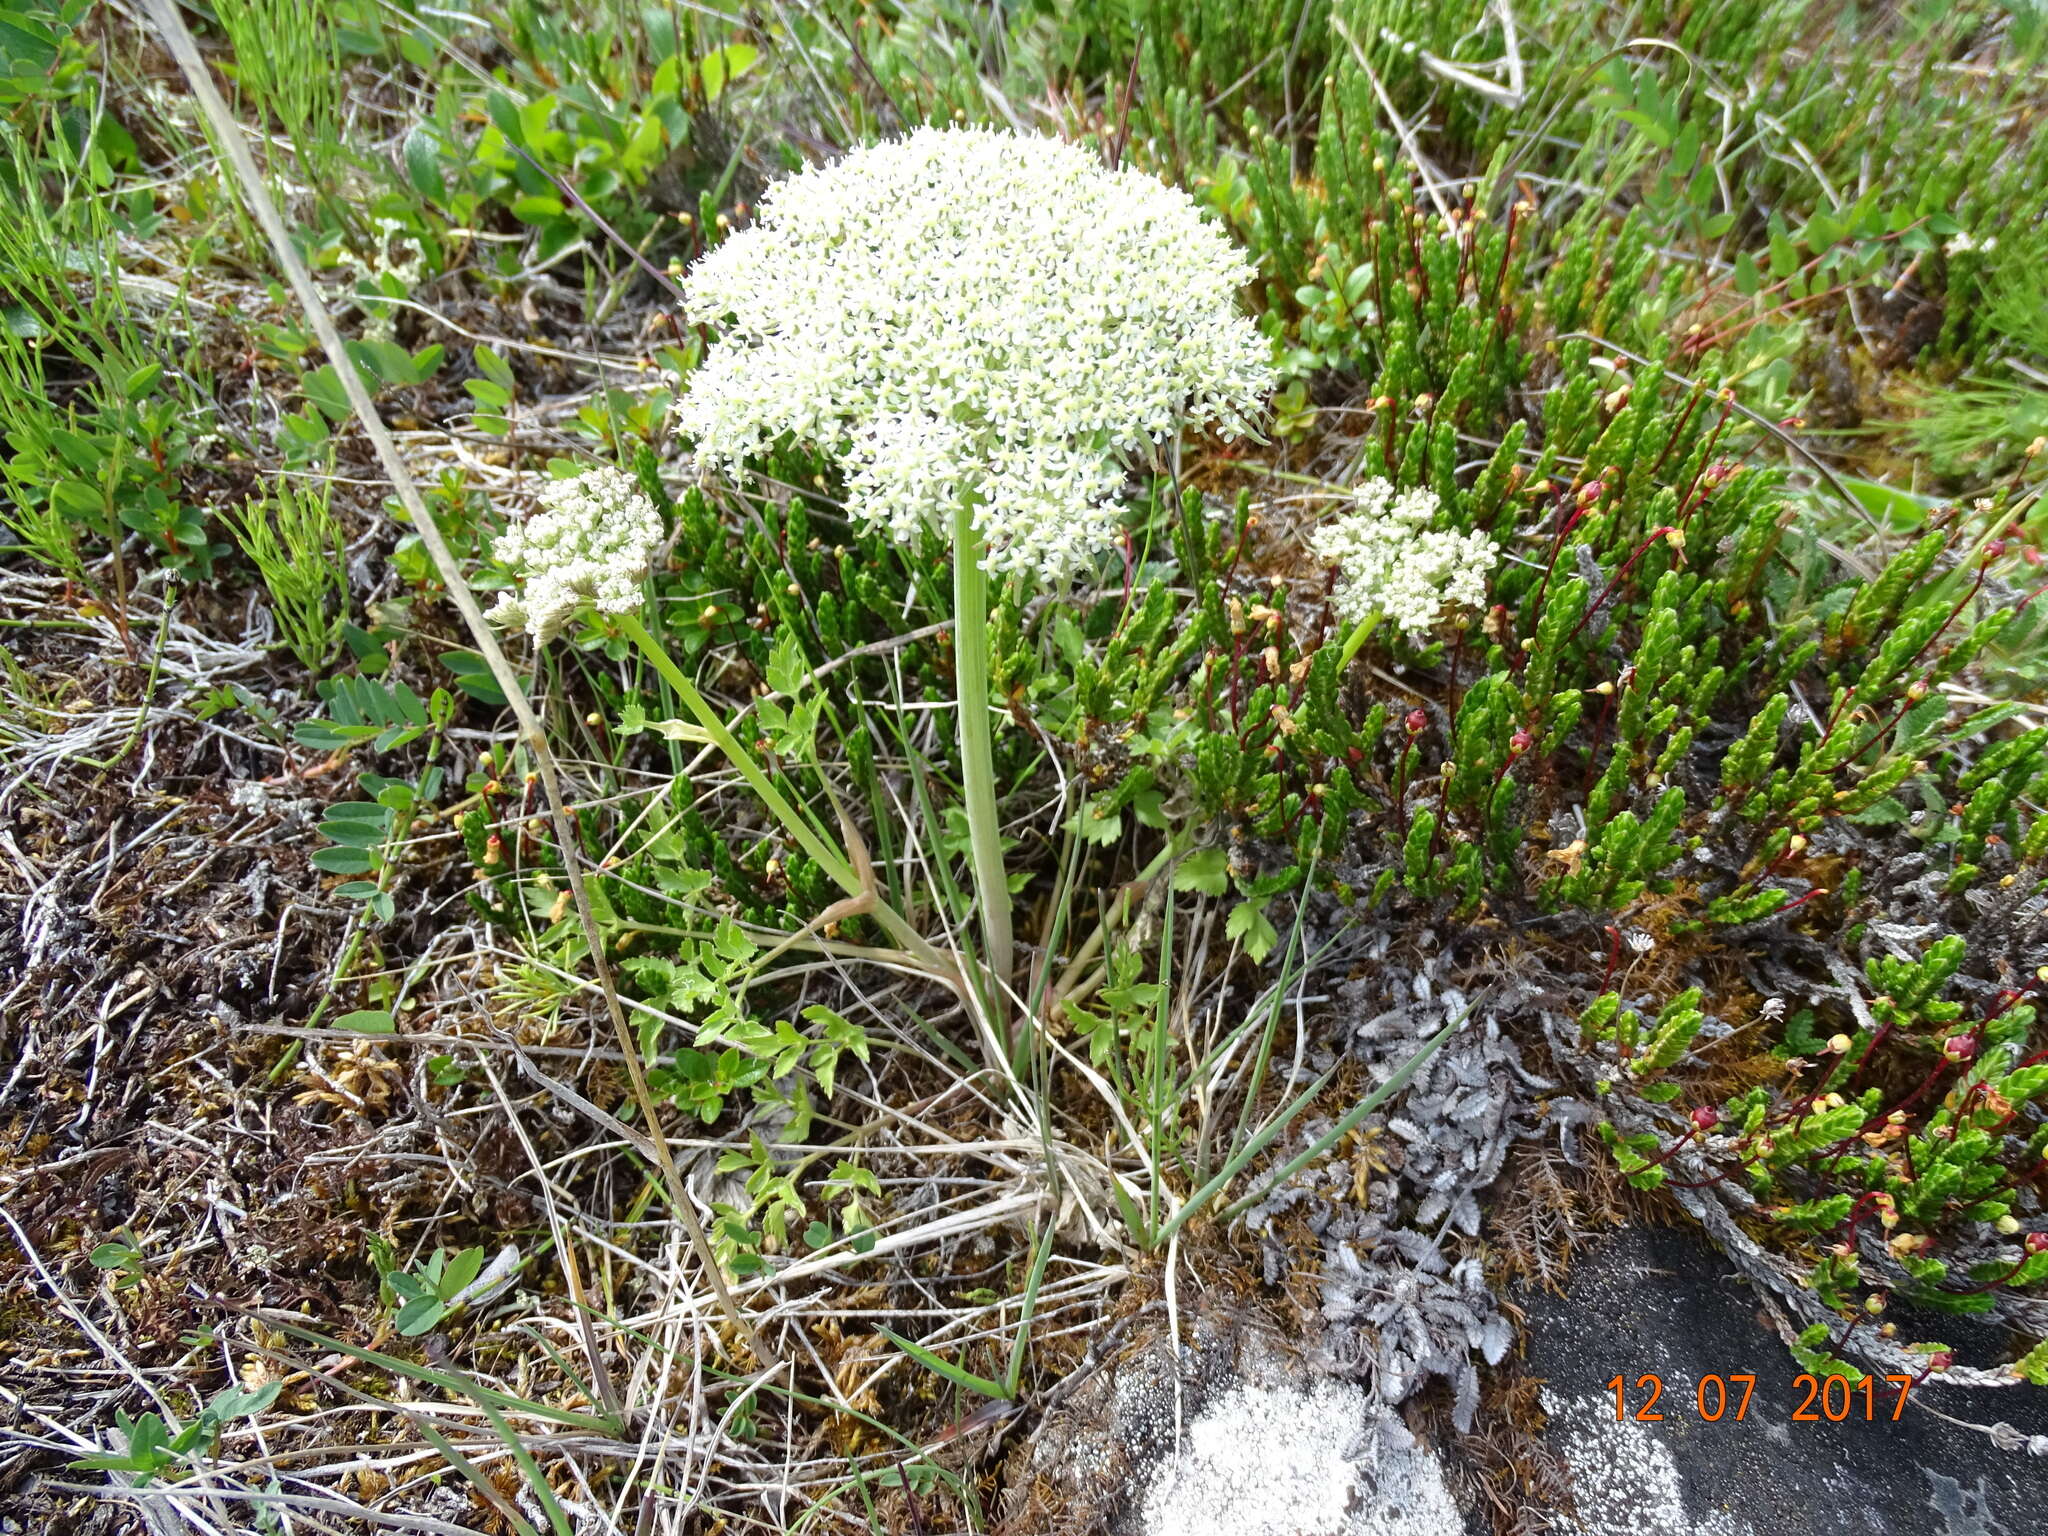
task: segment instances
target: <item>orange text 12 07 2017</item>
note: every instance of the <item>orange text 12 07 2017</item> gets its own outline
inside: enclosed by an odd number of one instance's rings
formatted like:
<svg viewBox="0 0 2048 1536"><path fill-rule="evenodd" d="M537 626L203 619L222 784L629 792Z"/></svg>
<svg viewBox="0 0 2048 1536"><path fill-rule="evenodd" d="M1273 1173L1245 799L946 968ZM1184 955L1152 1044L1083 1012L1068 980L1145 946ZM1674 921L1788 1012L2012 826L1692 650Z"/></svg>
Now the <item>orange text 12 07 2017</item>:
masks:
<svg viewBox="0 0 2048 1536"><path fill-rule="evenodd" d="M1708 1423L1741 1423L1753 1415L1758 1378L1755 1372L1701 1375L1687 1394L1684 1382L1669 1384L1658 1374L1642 1374L1632 1381L1619 1373L1605 1385L1613 1393L1616 1421L1659 1422L1671 1417L1694 1417ZM1916 1378L1903 1374L1847 1376L1801 1374L1791 1380L1789 1420L1797 1423L1898 1421Z"/></svg>

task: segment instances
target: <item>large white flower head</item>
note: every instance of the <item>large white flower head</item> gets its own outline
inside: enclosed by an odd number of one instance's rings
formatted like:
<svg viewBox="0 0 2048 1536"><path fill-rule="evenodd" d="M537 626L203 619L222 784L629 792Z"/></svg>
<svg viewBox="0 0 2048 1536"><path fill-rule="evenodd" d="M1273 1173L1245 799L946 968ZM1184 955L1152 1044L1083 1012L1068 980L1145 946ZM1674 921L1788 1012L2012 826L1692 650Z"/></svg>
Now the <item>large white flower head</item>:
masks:
<svg viewBox="0 0 2048 1536"><path fill-rule="evenodd" d="M1133 169L1107 170L1090 151L1049 138L975 129L925 128L780 181L760 202L757 222L696 262L684 282L689 311L722 333L679 408L678 425L707 463L729 469L787 434L832 456L846 472L851 513L907 542L924 526L944 527L963 495L971 498L989 569L1066 576L1116 540L1124 456L1190 425L1212 425L1229 437L1247 431L1274 382L1269 346L1236 300L1253 269L1187 195Z"/></svg>
<svg viewBox="0 0 2048 1536"><path fill-rule="evenodd" d="M549 480L539 492L540 509L506 529L493 546L496 559L522 576L520 595L502 594L490 615L496 623L525 629L543 643L557 634L586 601L605 612L627 612L639 606L650 554L663 535L656 508L631 477L614 468L600 466L572 478Z"/></svg>
<svg viewBox="0 0 2048 1536"><path fill-rule="evenodd" d="M1486 580L1498 558L1497 544L1483 532L1458 533L1430 529L1441 506L1436 495L1427 489L1397 490L1389 481L1379 479L1362 482L1353 492L1355 508L1317 531L1309 542L1316 555L1339 570L1332 606L1347 625L1361 623L1377 614L1411 635L1433 629L1446 605L1475 606L1485 600Z"/></svg>

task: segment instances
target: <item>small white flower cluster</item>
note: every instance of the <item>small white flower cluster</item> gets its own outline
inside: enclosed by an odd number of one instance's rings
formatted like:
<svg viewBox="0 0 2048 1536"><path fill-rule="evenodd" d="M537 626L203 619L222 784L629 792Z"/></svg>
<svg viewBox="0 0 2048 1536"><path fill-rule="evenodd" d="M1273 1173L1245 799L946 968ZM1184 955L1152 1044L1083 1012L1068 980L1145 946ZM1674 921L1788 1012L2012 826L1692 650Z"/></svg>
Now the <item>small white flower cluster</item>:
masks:
<svg viewBox="0 0 2048 1536"><path fill-rule="evenodd" d="M380 218L373 220L374 236L365 255L344 244L338 254L337 267L354 278L358 285L389 296L389 287L381 280L387 276L395 279L403 291L396 297L410 297L425 279L425 255L417 237L402 220ZM362 334L367 341L389 341L394 339L397 308L357 298L357 306L364 316ZM411 256L393 261L388 254L391 245L401 242L411 247Z"/></svg>
<svg viewBox="0 0 2048 1536"><path fill-rule="evenodd" d="M649 557L664 532L656 508L630 476L614 468L600 466L572 478L551 480L539 492L540 509L510 527L495 541L494 556L524 578L521 595L501 594L489 617L507 628L524 628L541 642L553 638L586 601L605 612L627 612L639 606Z"/></svg>
<svg viewBox="0 0 2048 1536"><path fill-rule="evenodd" d="M963 496L970 497L990 569L1064 577L1117 539L1124 456L1192 424L1212 424L1228 436L1246 431L1274 381L1268 345L1237 303L1253 270L1187 195L1133 169L1107 170L1091 152L1048 138L982 130L925 128L783 180L761 200L757 222L696 262L684 284L690 312L722 333L679 408L678 425L707 463L729 469L786 435L832 455L847 472L850 511L906 542L927 526L945 526Z"/></svg>
<svg viewBox="0 0 2048 1536"><path fill-rule="evenodd" d="M1313 552L1340 572L1332 601L1339 618L1354 625L1378 615L1408 633L1423 633L1434 627L1445 605L1472 606L1484 602L1487 578L1498 557L1498 546L1483 532L1456 533L1429 528L1441 506L1436 494L1426 489L1399 491L1387 480L1370 480L1354 488L1355 509L1316 532L1310 541Z"/></svg>

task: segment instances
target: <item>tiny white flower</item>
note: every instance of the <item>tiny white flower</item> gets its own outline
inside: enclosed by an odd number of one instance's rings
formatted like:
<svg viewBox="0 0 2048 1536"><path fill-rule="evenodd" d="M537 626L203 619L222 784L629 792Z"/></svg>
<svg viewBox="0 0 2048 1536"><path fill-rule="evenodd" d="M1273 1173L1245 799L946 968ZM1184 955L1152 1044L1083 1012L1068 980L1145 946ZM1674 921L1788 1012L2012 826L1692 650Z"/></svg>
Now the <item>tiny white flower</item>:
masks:
<svg viewBox="0 0 2048 1536"><path fill-rule="evenodd" d="M1378 615L1409 634L1424 633L1435 626L1445 606L1474 606L1484 602L1487 578L1497 560L1498 547L1484 532L1454 533L1429 527L1441 508L1437 497L1427 489L1398 490L1384 479L1364 482L1353 491L1356 508L1316 532L1309 541L1314 554L1339 570L1332 603L1340 619L1353 626Z"/></svg>
<svg viewBox="0 0 2048 1536"><path fill-rule="evenodd" d="M489 617L501 625L525 629L541 642L555 637L586 601L605 612L627 612L639 606L649 556L662 537L661 521L652 503L631 477L616 469L601 466L573 478L548 481L538 493L540 509L506 529L493 547L497 560L522 576L520 595L501 594Z"/></svg>
<svg viewBox="0 0 2048 1536"><path fill-rule="evenodd" d="M1274 381L1269 345L1237 303L1253 269L1188 195L1134 169L1107 170L1091 152L1049 138L975 129L925 128L784 179L761 199L757 222L697 261L684 282L690 312L721 334L678 409L678 425L708 465L728 469L786 437L832 456L846 473L849 511L906 543L970 498L988 569L1064 577L1116 542L1126 458L1190 425L1212 424L1227 436L1247 431Z"/></svg>

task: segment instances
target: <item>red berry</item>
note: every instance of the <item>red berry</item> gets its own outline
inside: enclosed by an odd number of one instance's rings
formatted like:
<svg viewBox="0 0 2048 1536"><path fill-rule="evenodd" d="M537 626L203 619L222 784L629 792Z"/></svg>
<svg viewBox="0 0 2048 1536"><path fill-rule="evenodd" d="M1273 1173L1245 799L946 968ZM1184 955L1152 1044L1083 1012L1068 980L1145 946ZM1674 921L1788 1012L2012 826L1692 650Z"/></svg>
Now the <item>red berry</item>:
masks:
<svg viewBox="0 0 2048 1536"><path fill-rule="evenodd" d="M1695 1127L1702 1132L1710 1132L1722 1122L1718 1110L1710 1106L1702 1106L1691 1111L1690 1117Z"/></svg>

